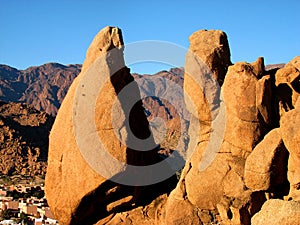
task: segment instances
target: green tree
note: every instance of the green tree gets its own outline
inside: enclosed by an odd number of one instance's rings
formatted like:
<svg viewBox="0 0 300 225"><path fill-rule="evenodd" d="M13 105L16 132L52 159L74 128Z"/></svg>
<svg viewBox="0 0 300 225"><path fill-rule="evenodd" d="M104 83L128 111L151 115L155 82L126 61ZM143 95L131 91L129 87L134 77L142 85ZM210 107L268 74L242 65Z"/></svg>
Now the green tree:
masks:
<svg viewBox="0 0 300 225"><path fill-rule="evenodd" d="M37 191L35 191L32 196L37 198L40 199L44 197L44 192L41 190Z"/></svg>
<svg viewBox="0 0 300 225"><path fill-rule="evenodd" d="M20 222L24 221L24 222L28 220L28 216L23 212L21 212L20 215L19 219L20 217Z"/></svg>
<svg viewBox="0 0 300 225"><path fill-rule="evenodd" d="M5 210L3 210L1 217L2 219L6 220L11 219L11 218L13 215L11 211L12 210L7 209Z"/></svg>

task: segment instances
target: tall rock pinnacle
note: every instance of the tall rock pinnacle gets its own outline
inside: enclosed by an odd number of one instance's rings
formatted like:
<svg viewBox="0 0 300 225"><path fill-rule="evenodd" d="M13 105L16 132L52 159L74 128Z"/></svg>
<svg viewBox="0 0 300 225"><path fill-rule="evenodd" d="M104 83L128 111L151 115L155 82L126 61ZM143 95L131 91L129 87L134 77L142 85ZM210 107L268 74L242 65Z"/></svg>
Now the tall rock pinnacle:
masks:
<svg viewBox="0 0 300 225"><path fill-rule="evenodd" d="M102 223L114 213L119 211L122 204L123 208L131 208L141 200L140 196L143 195L143 188L134 187L146 182L150 175L146 173L142 178L134 166L145 166L157 162L155 144L141 103L139 89L124 62L123 55L123 42L120 29L115 27L106 27L97 34L87 52L82 71L72 84L60 108L50 135L48 170L46 177L46 196L52 211L61 224L89 224ZM133 138L142 139L147 139L148 146L142 145ZM146 151L140 151L144 147Z"/></svg>

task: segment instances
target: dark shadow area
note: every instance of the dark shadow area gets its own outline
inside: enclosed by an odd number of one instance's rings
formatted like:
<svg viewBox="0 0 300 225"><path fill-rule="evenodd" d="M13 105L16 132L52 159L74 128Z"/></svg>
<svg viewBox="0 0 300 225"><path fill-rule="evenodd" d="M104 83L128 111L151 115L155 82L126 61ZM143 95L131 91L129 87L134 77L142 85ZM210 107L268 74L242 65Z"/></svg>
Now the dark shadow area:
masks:
<svg viewBox="0 0 300 225"><path fill-rule="evenodd" d="M112 214L128 211L132 209L136 208L140 206L145 206L149 204L156 198L162 194L171 192L175 188L177 181L176 176L172 176L172 177L160 183L147 186L138 187L122 185L116 183L109 180L106 181L97 188L92 192L85 196L81 201L75 212L72 217L70 225L92 225L96 223L100 220ZM128 201L124 200L124 203L120 203L115 206L110 206L113 207L109 210L107 206L123 199L132 196L132 198ZM122 174L119 174L115 176L122 176Z"/></svg>
<svg viewBox="0 0 300 225"><path fill-rule="evenodd" d="M299 76L291 82L291 84L293 88L296 92L300 94L300 76Z"/></svg>
<svg viewBox="0 0 300 225"><path fill-rule="evenodd" d="M124 67L111 76L111 82L114 87L115 91L117 95L122 91L122 89L130 83L130 97L134 99L139 99L132 107L129 112L128 118L125 119L129 121L129 127L127 127L138 140L144 140L150 137L152 142L151 146L155 146L152 150L144 151L135 150L127 147L126 154L126 163L130 165L141 166L145 166L154 164L160 161L158 154L159 146L156 145L154 139L150 136L152 135L149 127L149 123L147 119L141 98L139 88L137 84L134 79L130 73L130 68ZM119 97L122 109L124 109L124 112L128 111L128 102L126 98ZM130 136L127 141L131 144L133 143L142 150L146 146L141 146L139 143L135 144L135 141L130 139Z"/></svg>
<svg viewBox="0 0 300 225"><path fill-rule="evenodd" d="M287 177L288 169L288 165L289 153L285 146L284 147L284 143L282 143L279 151L277 151L273 160L274 162L272 165L271 171L277 171L271 174L270 183L271 190L269 190L272 195L272 199L273 198L283 199L283 197L288 195L289 193L290 188L290 184Z"/></svg>
<svg viewBox="0 0 300 225"><path fill-rule="evenodd" d="M270 123L266 123L262 115L259 112L258 117L258 118L260 122L260 128L261 136L254 142L252 148L253 146L253 148L263 140L265 135L270 132L270 131L276 127L275 124L276 126L275 121L274 123L272 119ZM274 113L271 111L271 112L269 111L270 113ZM279 126L279 121L278 123L278 128ZM273 116L272 114L271 116Z"/></svg>
<svg viewBox="0 0 300 225"><path fill-rule="evenodd" d="M270 125L272 129L273 128L279 127L279 122L280 118L279 111L279 100L277 96L277 88L275 84L275 75L279 68L274 68L276 69L273 69L265 71L264 75L269 75L270 77L272 93L271 102L271 110L272 114L271 123Z"/></svg>
<svg viewBox="0 0 300 225"><path fill-rule="evenodd" d="M292 103L292 93L293 91L287 83L283 83L279 84L276 88L275 81L275 75L279 68L275 68L270 70L266 71L264 75L270 75L272 84L272 88L274 96L275 96L272 101L273 108L272 110L274 118L273 119L274 123L274 127L279 127L279 123L280 117L279 109L280 103L281 103L285 111L288 111L294 108L293 104ZM295 81L294 86L292 83L292 85L295 90L295 91L300 90L300 85L299 78L298 78L293 81Z"/></svg>
<svg viewBox="0 0 300 225"><path fill-rule="evenodd" d="M242 215L241 222L241 224L246 225L251 225L251 217L255 214L260 211L262 206L266 201L267 200L264 192L262 191L256 191L258 192L253 192L250 197L251 199L251 204L250 208L249 205L240 209L240 215Z"/></svg>
<svg viewBox="0 0 300 225"><path fill-rule="evenodd" d="M280 102L281 102L283 107L285 111L288 111L294 108L293 104L292 103L292 90L289 86L288 84L284 83L283 84L279 84L276 90L276 95L279 103Z"/></svg>

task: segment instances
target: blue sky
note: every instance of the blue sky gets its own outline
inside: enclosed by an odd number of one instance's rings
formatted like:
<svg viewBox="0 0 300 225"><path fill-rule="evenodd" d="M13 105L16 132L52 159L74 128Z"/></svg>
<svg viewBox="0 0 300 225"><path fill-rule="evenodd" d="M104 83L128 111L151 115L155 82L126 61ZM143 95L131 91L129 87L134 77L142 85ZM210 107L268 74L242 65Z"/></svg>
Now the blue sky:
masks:
<svg viewBox="0 0 300 225"><path fill-rule="evenodd" d="M293 57L300 54L300 18L299 14L300 0L272 1L181 1L176 0L170 1L118 1L74 0L70 1L58 0L45 1L37 0L0 0L0 64L6 64L21 69L50 62L58 62L63 64L78 63L83 63L86 51L94 36L104 27L108 25L121 27L123 33L125 44L146 40L158 40L170 42L188 48L188 37L194 32L201 29L220 29L227 33L231 50L232 61L255 61L258 56L264 56L267 64L286 62L290 61ZM133 72L146 73L154 73L169 66L156 63L143 63L138 65L132 65Z"/></svg>

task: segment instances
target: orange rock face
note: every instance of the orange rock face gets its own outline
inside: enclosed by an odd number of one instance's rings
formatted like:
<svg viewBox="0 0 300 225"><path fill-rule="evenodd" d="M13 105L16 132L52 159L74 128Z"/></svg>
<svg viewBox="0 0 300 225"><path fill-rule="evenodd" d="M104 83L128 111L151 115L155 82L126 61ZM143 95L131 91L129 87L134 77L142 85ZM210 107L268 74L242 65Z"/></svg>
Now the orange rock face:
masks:
<svg viewBox="0 0 300 225"><path fill-rule="evenodd" d="M276 76L276 86L287 85L291 88L293 94L289 97L291 98L288 107L294 106L298 98L300 90L300 58L298 55L282 68L277 71ZM282 105L285 105L286 102L283 102Z"/></svg>
<svg viewBox="0 0 300 225"><path fill-rule="evenodd" d="M185 72L184 82L185 100L188 110L201 121L209 121L213 120L215 110L219 107L220 85L223 83L228 66L231 65L230 58L230 52L226 34L224 32L215 30L201 30L194 33L189 37L190 43L189 49L186 55Z"/></svg>
<svg viewBox="0 0 300 225"><path fill-rule="evenodd" d="M255 215L251 220L251 224L254 225L263 225L267 224L274 225L280 224L282 225L299 224L300 218L300 203L298 202L289 201L285 201L277 199L271 199L266 202L263 206L260 212Z"/></svg>

